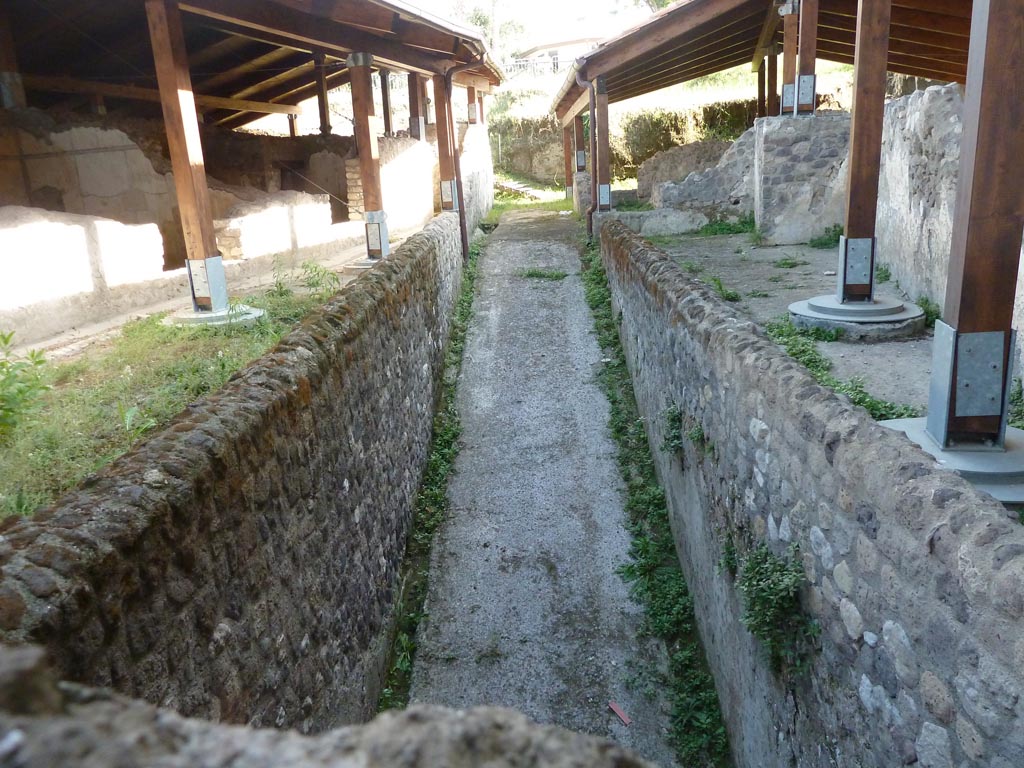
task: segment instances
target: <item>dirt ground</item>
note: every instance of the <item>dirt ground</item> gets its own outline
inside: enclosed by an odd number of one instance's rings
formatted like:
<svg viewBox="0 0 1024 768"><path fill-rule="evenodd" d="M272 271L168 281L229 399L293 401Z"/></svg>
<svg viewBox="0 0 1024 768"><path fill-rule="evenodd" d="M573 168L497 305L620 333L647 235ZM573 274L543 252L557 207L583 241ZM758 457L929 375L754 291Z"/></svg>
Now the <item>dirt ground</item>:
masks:
<svg viewBox="0 0 1024 768"><path fill-rule="evenodd" d="M656 238L654 243L667 252L693 277L715 287L714 278L719 278L723 288L740 293L740 301L729 302L740 313L761 324L788 316L788 306L796 301L834 292L836 287L837 249L816 249L805 245L760 247L752 245L750 234L706 237L685 235L671 238ZM927 404L933 339L929 330L925 336L899 341L869 342L818 342L818 349L833 362L833 374L842 379L863 378L868 392L877 397L923 409ZM877 287L877 294L898 296L911 303L895 283L887 282Z"/></svg>

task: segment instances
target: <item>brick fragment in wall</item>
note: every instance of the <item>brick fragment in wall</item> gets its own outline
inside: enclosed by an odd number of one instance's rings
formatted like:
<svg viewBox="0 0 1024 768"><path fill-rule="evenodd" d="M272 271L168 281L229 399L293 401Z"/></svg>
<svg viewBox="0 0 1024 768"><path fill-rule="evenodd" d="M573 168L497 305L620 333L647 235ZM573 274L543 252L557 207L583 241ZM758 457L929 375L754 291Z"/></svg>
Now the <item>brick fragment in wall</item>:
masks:
<svg viewBox="0 0 1024 768"><path fill-rule="evenodd" d="M766 338L763 332L619 221L607 221L600 228L602 251L637 399L652 446L665 442L663 413L673 405L702 427L713 452L686 447L682 462L663 452L653 452L669 503L681 564L693 595L699 628L719 690L737 766L840 765L900 765L915 761L962 766L1015 765L1024 750L1024 643L1006 640L1024 636L1024 614L1017 599L1024 581L1024 530L1000 505L955 474L943 470L901 435L879 426L861 409L815 383L807 371ZM781 685L762 648L741 623L744 606L728 573L717 567L728 530L743 549L765 544L784 557L790 543L797 543L808 580L802 609L821 626L820 638L797 688ZM930 552L927 532L942 528L942 546Z"/></svg>

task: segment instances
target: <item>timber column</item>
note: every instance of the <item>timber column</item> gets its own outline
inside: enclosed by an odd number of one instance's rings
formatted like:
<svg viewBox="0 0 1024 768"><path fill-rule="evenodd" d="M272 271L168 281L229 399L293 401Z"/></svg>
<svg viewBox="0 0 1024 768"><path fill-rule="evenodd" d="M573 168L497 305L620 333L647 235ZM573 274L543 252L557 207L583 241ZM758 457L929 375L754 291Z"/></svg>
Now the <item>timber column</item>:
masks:
<svg viewBox="0 0 1024 768"><path fill-rule="evenodd" d="M563 149L564 163L565 185L565 193L566 199L573 200L573 179L575 166L574 151L573 130L571 126L566 126L563 130Z"/></svg>
<svg viewBox="0 0 1024 768"><path fill-rule="evenodd" d="M433 78L434 102L439 160L441 205L443 211L458 210L457 191L455 176L453 131L451 105L446 93L445 76L436 74Z"/></svg>
<svg viewBox="0 0 1024 768"><path fill-rule="evenodd" d="M390 254L387 224L382 202L377 126L374 111L371 67L373 63L372 55L364 53L353 53L347 58L346 65L350 72L353 109L353 118L362 185L368 257L373 260Z"/></svg>
<svg viewBox="0 0 1024 768"><path fill-rule="evenodd" d="M597 181L597 211L611 211L610 174L610 155L608 99L608 94L604 77L599 77L594 80L595 96L595 118L596 126L591 126L591 130L595 130L596 144L596 161L594 165Z"/></svg>
<svg viewBox="0 0 1024 768"><path fill-rule="evenodd" d="M799 18L799 0L791 0L779 7L778 12L783 18L784 32L783 55L783 77L781 107L781 114L794 112L796 104L796 81L798 42Z"/></svg>
<svg viewBox="0 0 1024 768"><path fill-rule="evenodd" d="M575 171L578 173L586 171L586 143L584 127L583 115L579 114L574 117L573 122L573 127L575 151Z"/></svg>
<svg viewBox="0 0 1024 768"><path fill-rule="evenodd" d="M391 103L390 76L389 70L381 68L379 72L382 100L383 132L385 136L393 136L393 117Z"/></svg>
<svg viewBox="0 0 1024 768"><path fill-rule="evenodd" d="M769 116L774 116L780 114L780 102L778 88L778 52L777 47L773 45L769 49L767 56L767 74L766 78L767 98L767 112Z"/></svg>
<svg viewBox="0 0 1024 768"><path fill-rule="evenodd" d="M419 140L425 140L426 136L425 125L425 101L422 80L421 76L415 73L409 73L407 80L408 86L409 118L409 131L410 137Z"/></svg>
<svg viewBox="0 0 1024 768"><path fill-rule="evenodd" d="M326 59L324 54L318 52L313 54L316 91L320 121L320 131L322 135L329 135L332 131L329 108L328 89L326 77Z"/></svg>
<svg viewBox="0 0 1024 768"><path fill-rule="evenodd" d="M476 88L472 86L466 86L467 98L468 120L469 124L478 124L478 105Z"/></svg>
<svg viewBox="0 0 1024 768"><path fill-rule="evenodd" d="M175 0L147 0L145 4L170 155L186 251L193 305L197 312L224 312L228 310L228 297L225 274L221 256L217 249L197 116L179 8Z"/></svg>
<svg viewBox="0 0 1024 768"><path fill-rule="evenodd" d="M814 113L816 106L816 77L815 72L819 9L819 0L799 0L798 74L796 81L796 115L809 115Z"/></svg>

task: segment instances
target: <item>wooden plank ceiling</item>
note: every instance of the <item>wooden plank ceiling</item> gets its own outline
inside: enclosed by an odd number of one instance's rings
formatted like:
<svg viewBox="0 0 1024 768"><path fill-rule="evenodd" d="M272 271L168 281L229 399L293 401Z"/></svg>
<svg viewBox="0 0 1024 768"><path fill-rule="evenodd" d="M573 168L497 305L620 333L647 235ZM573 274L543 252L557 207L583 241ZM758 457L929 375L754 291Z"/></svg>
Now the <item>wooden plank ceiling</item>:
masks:
<svg viewBox="0 0 1024 768"><path fill-rule="evenodd" d="M777 11L779 0L681 0L637 27L604 43L576 63L583 80L605 77L610 102L616 102L752 62L755 70L771 45L782 45L782 30ZM965 82L972 0L893 0L888 69L892 72L945 81ZM853 64L857 0L820 0L817 58ZM564 123L587 105L586 91L575 82L576 70L572 71L554 100L554 110Z"/></svg>
<svg viewBox="0 0 1024 768"><path fill-rule="evenodd" d="M328 86L334 88L349 82L344 59L352 52L368 52L391 71L439 74L455 64L483 61L454 79L486 93L503 79L500 70L488 57L478 34L425 14L397 0L181 0L193 87L205 122L235 128L271 112L283 112L316 94L313 52L325 53ZM102 95L108 109L148 117L160 117L154 66L143 0L104 0L100 3L77 0L6 0L17 58L24 79L30 106L71 108L87 103L92 95Z"/></svg>

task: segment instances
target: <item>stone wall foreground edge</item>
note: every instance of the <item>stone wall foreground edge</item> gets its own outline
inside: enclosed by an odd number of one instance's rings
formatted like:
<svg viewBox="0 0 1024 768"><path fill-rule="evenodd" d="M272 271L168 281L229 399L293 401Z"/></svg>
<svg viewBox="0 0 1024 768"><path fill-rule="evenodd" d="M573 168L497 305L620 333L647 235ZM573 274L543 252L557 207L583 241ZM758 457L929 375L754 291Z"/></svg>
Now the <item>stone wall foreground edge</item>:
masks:
<svg viewBox="0 0 1024 768"><path fill-rule="evenodd" d="M221 390L191 405L167 427L95 475L47 511L0 523L0 641L44 645L60 677L130 695L190 715L228 722L316 730L368 718L375 708L386 658L400 563L429 444L452 314L461 279L462 260L456 215L441 215L285 337L275 349L232 377Z"/></svg>
<svg viewBox="0 0 1024 768"><path fill-rule="evenodd" d="M654 456L669 502L677 550L693 596L702 638L715 679L737 766L748 768L851 766L1017 766L1024 747L1024 529L1002 505L934 462L903 436L876 424L867 413L822 387L750 322L741 319L667 257L613 220L601 229L602 254L637 399L652 447L665 444L667 409L678 406L686 423L702 428L706 444L688 444L680 457L658 450ZM801 606L821 627L818 649L810 655L805 674L774 674L762 648L741 622L743 607L729 572L718 567L727 540L743 551L764 544L781 556L797 544L807 579Z"/></svg>

